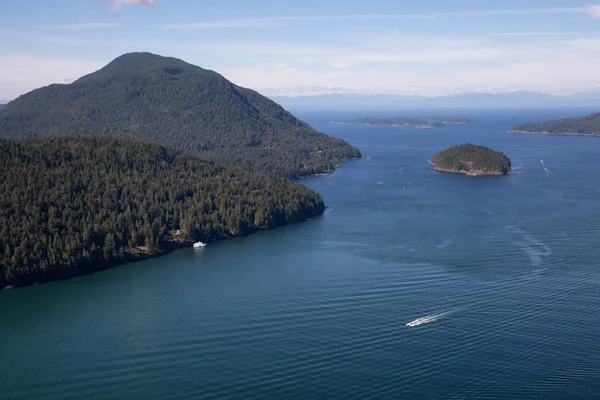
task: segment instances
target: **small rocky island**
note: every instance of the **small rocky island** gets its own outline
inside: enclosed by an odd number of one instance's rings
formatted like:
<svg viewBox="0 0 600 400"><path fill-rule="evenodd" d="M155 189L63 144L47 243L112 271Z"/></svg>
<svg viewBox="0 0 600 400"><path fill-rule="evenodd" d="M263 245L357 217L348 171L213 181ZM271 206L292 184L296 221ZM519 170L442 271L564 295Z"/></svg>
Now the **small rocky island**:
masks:
<svg viewBox="0 0 600 400"><path fill-rule="evenodd" d="M449 148L438 153L431 159L430 163L436 171L463 173L470 176L489 175L503 175L512 174L511 165L511 161L504 153L495 151L487 147L470 144L463 144Z"/></svg>

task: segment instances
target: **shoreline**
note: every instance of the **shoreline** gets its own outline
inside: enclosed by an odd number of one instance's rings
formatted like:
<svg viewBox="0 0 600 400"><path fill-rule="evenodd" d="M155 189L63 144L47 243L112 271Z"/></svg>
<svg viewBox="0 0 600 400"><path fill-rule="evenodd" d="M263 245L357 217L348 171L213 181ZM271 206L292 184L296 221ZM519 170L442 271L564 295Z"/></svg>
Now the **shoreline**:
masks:
<svg viewBox="0 0 600 400"><path fill-rule="evenodd" d="M174 251L193 246L193 241L166 241L164 243L165 247L155 254L151 254L144 251L140 251L134 252L130 250L126 252L125 258L107 261L103 265L92 266L90 270L59 277L51 277L34 282L18 285L8 285L0 289L0 291L10 290L47 283L65 280L81 276L89 275L98 272L107 270L128 264L155 258L172 253Z"/></svg>
<svg viewBox="0 0 600 400"><path fill-rule="evenodd" d="M18 285L8 285L0 289L0 292L38 285L65 280L82 276L88 275L133 263L161 257L182 249L193 247L194 241L190 240L171 240L163 242L164 248L161 248L159 252L152 254L145 252L133 252L129 251L123 259L117 259L108 261L104 264L94 269L69 275L54 278L52 277L34 282ZM264 231L269 231L286 226L309 221L316 217L321 216L328 207L325 205L323 211L301 220L269 228L257 229L249 233L228 237L221 237L205 243L210 244L218 242L230 240L237 238L249 236Z"/></svg>
<svg viewBox="0 0 600 400"><path fill-rule="evenodd" d="M190 240L173 240L163 242L163 246L157 254L151 254L144 252L135 252L133 251L127 252L123 259L107 261L105 264L97 266L92 265L90 270L59 277L51 277L30 283L17 285L8 285L4 287L0 287L0 292L31 286L74 278L87 275L125 265L130 263L134 263L167 255L175 251L192 247L194 242ZM262 231L268 231L285 226L309 221L318 216L322 215L328 207L325 205L323 211L315 214L305 219L276 226L270 228L258 229L249 233L235 236L218 238L208 243L214 243L252 235ZM300 184L298 181L312 177L319 177L330 176L337 168L341 168L342 164L336 164L336 168L319 173L302 176L292 180ZM362 157L356 157L341 160L338 162L342 162L359 159Z"/></svg>
<svg viewBox="0 0 600 400"><path fill-rule="evenodd" d="M545 131L540 132L528 131L514 130L510 130L507 132L513 133L530 134L537 135L558 136L585 136L600 137L600 134L596 135L597 134L593 134L571 133L566 132L562 133L557 133Z"/></svg>
<svg viewBox="0 0 600 400"><path fill-rule="evenodd" d="M500 172L495 172L475 171L475 173L469 171L449 169L439 167L435 164L429 160L429 165L433 166L434 171L450 173L458 173L463 174L467 176L505 176L515 174L515 172L511 170L505 174Z"/></svg>
<svg viewBox="0 0 600 400"><path fill-rule="evenodd" d="M307 175L303 175L293 179L292 180L296 182L302 180L309 178L316 177L323 177L330 176L334 173L335 173L337 169L342 168L343 164L336 164L333 169L327 170L325 170L321 172L316 173ZM360 157L356 157L339 160L340 163L343 163L348 161L359 160L363 157L361 155Z"/></svg>

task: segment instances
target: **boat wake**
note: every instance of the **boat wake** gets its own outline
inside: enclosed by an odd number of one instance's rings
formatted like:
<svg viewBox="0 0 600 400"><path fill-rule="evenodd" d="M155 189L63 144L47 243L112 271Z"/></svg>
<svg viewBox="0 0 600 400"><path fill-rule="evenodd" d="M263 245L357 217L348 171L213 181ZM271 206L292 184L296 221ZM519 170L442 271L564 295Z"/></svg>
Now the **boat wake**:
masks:
<svg viewBox="0 0 600 400"><path fill-rule="evenodd" d="M532 266L540 266L543 262L542 257L550 256L552 253L552 249L546 244L530 235L525 231L512 225L505 228L506 230L517 235L522 236L520 240L513 243L525 253L530 260Z"/></svg>
<svg viewBox="0 0 600 400"><path fill-rule="evenodd" d="M412 321L407 323L406 326L410 327L414 327L425 324L437 321L439 319L459 311L460 310L452 310L444 312L430 315L429 315L422 317L416 319Z"/></svg>
<svg viewBox="0 0 600 400"><path fill-rule="evenodd" d="M440 244L436 246L439 249L447 248L448 247L457 242L453 239L449 238L447 239L446 239Z"/></svg>

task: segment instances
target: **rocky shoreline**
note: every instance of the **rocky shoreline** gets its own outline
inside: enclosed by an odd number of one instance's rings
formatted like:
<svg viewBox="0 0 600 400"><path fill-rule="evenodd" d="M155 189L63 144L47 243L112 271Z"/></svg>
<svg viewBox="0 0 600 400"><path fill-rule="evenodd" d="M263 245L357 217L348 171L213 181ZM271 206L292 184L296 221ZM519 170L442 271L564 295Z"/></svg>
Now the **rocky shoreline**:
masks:
<svg viewBox="0 0 600 400"><path fill-rule="evenodd" d="M514 130L510 130L507 132L516 133L529 134L546 135L567 136L599 136L600 138L600 131L599 134L590 134L574 133L564 132L562 133L545 131L540 132L536 131L528 131Z"/></svg>
<svg viewBox="0 0 600 400"><path fill-rule="evenodd" d="M8 290L51 282L58 281L86 275L120 266L127 264L159 257L169 254L177 250L193 247L194 241L190 240L176 239L163 242L159 251L155 253L149 253L140 248L128 250L122 259L108 260L102 264L89 265L87 270L83 271L78 271L72 274L55 277L49 277L46 279L40 279L39 281L25 284L11 285L0 287L0 291L4 290ZM224 237L219 237L208 243L213 243L221 241L234 239L238 237L242 237L251 235L261 231L265 231L275 229L287 225L309 221L313 218L322 215L323 211L303 220L292 222L288 224L275 226L270 228L258 229L248 233L239 235Z"/></svg>
<svg viewBox="0 0 600 400"><path fill-rule="evenodd" d="M475 170L466 171L468 170L461 170L442 168L438 166L429 160L429 164L432 165L434 170L440 172L455 173L459 173L464 174L468 176L500 176L514 174L514 172L510 171L506 174L497 171Z"/></svg>

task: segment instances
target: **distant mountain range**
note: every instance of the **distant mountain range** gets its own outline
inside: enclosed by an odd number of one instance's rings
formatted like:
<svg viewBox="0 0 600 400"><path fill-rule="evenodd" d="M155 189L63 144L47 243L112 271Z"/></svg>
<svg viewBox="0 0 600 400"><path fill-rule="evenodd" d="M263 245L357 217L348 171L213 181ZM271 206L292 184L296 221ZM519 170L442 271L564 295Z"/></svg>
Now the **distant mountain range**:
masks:
<svg viewBox="0 0 600 400"><path fill-rule="evenodd" d="M280 96L270 97L286 109L316 109L325 108L342 110L347 109L380 109L411 108L417 109L432 108L479 108L502 107L587 107L600 106L600 91L581 92L570 95L554 95L525 91L516 91L518 92L491 94L483 93L468 93L436 97L429 97L417 95L372 94L330 94L292 97Z"/></svg>

